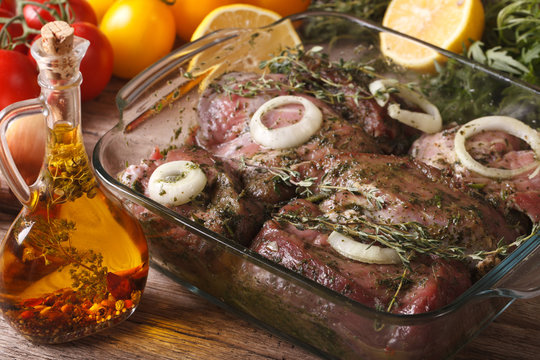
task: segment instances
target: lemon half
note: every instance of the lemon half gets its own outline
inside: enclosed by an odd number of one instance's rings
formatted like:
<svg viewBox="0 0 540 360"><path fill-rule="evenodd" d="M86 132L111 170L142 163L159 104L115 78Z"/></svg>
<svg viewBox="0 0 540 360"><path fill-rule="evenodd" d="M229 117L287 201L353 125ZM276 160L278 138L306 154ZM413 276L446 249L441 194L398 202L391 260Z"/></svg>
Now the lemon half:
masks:
<svg viewBox="0 0 540 360"><path fill-rule="evenodd" d="M292 48L300 45L301 41L291 22L287 20L268 29L260 29L256 31L237 32L237 37L231 41L221 45L217 45L195 56L189 64L188 69L192 76L206 76L199 86L199 90L204 90L212 80L224 73L232 71L261 72L259 68L260 62L280 53L284 48ZM255 29L274 23L282 17L278 14L270 10L255 6L244 4L234 4L220 7L215 9L204 18L193 34L192 41L217 30L226 28Z"/></svg>
<svg viewBox="0 0 540 360"><path fill-rule="evenodd" d="M385 13L382 24L384 26L419 39L447 50L457 53L462 53L465 47L473 41L479 40L482 36L484 28L484 10L481 0L392 0ZM434 61L443 62L446 58L433 50L405 39L386 33L381 33L381 50L383 54L399 64L409 68L424 72L430 72L434 70Z"/></svg>

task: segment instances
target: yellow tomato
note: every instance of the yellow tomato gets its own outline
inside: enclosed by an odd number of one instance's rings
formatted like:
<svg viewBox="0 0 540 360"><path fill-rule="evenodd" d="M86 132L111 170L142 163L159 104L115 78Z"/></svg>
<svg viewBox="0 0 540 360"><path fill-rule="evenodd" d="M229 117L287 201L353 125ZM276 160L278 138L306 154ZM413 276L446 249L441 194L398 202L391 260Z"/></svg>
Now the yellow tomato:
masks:
<svg viewBox="0 0 540 360"><path fill-rule="evenodd" d="M276 12L282 16L286 16L307 10L310 4L311 0L286 0L288 1L280 0L248 0L247 3L272 10Z"/></svg>
<svg viewBox="0 0 540 360"><path fill-rule="evenodd" d="M175 23L170 7L160 0L117 0L107 11L102 19L99 27L110 41L114 52L114 61L113 74L118 77L130 79L171 51L175 41Z"/></svg>
<svg viewBox="0 0 540 360"><path fill-rule="evenodd" d="M99 23L108 9L116 0L87 0L87 1L91 6L96 14L98 22Z"/></svg>
<svg viewBox="0 0 540 360"><path fill-rule="evenodd" d="M225 5L232 4L238 2L234 0L177 0L172 7L172 11L175 19L177 36L186 41L190 40L193 32L206 15L216 8Z"/></svg>

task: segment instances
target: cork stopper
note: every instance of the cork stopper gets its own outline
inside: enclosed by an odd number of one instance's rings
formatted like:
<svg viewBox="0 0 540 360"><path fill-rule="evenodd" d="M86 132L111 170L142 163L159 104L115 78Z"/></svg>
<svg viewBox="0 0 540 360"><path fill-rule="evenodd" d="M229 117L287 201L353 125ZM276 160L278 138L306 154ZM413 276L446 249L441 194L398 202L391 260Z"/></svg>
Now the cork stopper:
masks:
<svg viewBox="0 0 540 360"><path fill-rule="evenodd" d="M74 30L68 23L61 21L53 21L55 22L50 22L44 25L41 30L42 40L42 48L47 54L54 55L64 55L70 53L73 47Z"/></svg>
<svg viewBox="0 0 540 360"><path fill-rule="evenodd" d="M68 56L73 52L74 34L74 29L67 23L63 21L54 21L46 24L41 28L42 42L42 49L45 54L59 58L51 62L51 66L47 72L49 77L56 80L69 79L74 76L75 76L78 71L77 65L72 56Z"/></svg>

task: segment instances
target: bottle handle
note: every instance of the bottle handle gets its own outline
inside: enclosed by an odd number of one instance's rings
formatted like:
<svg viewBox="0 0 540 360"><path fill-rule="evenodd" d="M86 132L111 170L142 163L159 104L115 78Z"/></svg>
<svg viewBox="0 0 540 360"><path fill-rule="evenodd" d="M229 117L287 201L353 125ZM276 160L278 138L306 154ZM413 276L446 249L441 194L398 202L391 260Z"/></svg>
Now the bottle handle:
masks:
<svg viewBox="0 0 540 360"><path fill-rule="evenodd" d="M31 188L27 185L15 163L8 146L6 135L7 130L10 124L18 118L43 113L44 109L43 102L38 98L18 102L10 105L0 112L0 168L3 172L9 186L19 201L26 207L30 207L33 200Z"/></svg>

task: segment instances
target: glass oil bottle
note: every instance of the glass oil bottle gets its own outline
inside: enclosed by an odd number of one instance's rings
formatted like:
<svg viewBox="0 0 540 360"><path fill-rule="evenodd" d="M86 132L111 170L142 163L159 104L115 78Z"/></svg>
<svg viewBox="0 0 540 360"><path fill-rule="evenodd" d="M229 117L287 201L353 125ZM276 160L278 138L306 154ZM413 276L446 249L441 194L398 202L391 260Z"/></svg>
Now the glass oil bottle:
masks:
<svg viewBox="0 0 540 360"><path fill-rule="evenodd" d="M72 28L66 22L51 22L42 28L42 41L35 41L31 51L40 68L38 81L42 89L40 98L10 105L0 115L0 164L12 190L24 206L5 236L0 246L0 310L4 318L26 338L39 343L58 343L78 339L117 324L131 315L138 305L145 285L148 272L148 252L147 243L139 223L129 214L120 201L97 183L84 147L81 128L80 93L81 78L79 65L89 45L89 41L74 36ZM28 187L13 162L3 134L11 122L21 115L39 111L44 112L48 134L45 160L37 181Z"/></svg>

